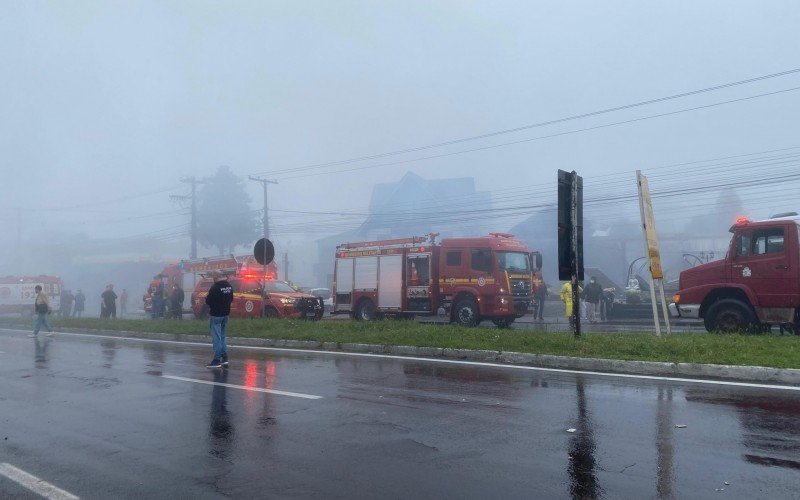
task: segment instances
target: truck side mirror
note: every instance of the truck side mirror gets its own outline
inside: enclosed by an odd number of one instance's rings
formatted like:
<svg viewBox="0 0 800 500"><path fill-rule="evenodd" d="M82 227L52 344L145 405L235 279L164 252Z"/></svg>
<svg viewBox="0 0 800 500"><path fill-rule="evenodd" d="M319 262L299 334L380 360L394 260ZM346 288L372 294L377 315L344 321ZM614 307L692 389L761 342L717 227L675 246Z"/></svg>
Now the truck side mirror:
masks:
<svg viewBox="0 0 800 500"><path fill-rule="evenodd" d="M531 258L531 262L534 268L538 270L542 268L542 255L538 252L534 252L530 254Z"/></svg>

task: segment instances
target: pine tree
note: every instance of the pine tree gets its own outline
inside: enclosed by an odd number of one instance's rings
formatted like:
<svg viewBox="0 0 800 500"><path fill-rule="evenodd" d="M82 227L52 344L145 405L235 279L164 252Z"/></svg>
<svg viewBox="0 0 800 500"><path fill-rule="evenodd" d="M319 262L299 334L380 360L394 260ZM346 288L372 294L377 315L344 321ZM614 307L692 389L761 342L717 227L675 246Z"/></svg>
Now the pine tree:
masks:
<svg viewBox="0 0 800 500"><path fill-rule="evenodd" d="M224 255L227 249L232 254L236 246L251 244L257 236L258 213L250 208L250 198L247 193L242 179L234 174L228 166L220 166L214 176L207 178L198 193L198 242L206 247L214 247L218 249L220 255Z"/></svg>

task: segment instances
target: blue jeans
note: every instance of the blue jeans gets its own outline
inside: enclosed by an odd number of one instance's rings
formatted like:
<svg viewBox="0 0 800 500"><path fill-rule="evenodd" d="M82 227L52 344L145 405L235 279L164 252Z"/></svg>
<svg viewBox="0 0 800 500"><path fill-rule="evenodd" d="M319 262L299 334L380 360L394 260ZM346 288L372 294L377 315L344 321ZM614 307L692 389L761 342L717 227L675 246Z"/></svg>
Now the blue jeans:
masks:
<svg viewBox="0 0 800 500"><path fill-rule="evenodd" d="M210 331L212 339L215 360L221 360L222 356L227 356L227 351L225 331L228 320L228 316L210 316Z"/></svg>
<svg viewBox="0 0 800 500"><path fill-rule="evenodd" d="M34 335L38 335L39 332L43 326L50 332L54 331L47 321L47 313L37 313L37 317L33 333Z"/></svg>

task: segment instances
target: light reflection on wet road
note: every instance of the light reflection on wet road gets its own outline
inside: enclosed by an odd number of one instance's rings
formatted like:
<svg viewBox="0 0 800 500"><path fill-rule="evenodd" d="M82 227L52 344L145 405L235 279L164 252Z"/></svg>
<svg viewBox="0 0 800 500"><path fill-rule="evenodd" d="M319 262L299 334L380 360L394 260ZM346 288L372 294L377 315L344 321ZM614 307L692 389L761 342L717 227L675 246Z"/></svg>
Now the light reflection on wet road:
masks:
<svg viewBox="0 0 800 500"><path fill-rule="evenodd" d="M654 497L693 498L794 498L800 481L800 395L796 392L641 380L392 359L353 357L340 355L231 349L231 370L211 372L203 367L211 352L208 347L116 339L62 336L38 341L4 331L0 335L0 397L2 430L0 455L10 463L83 498L135 497L210 498L222 496L320 498L650 498ZM167 379L163 375L223 384L318 395L317 400ZM0 477L0 496L19 494L18 487Z"/></svg>

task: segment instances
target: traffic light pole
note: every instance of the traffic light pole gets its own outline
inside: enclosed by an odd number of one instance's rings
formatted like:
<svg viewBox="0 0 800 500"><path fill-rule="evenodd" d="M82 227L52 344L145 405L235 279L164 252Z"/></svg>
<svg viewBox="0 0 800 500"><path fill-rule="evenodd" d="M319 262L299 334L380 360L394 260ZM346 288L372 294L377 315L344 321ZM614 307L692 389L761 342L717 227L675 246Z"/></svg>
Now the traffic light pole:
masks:
<svg viewBox="0 0 800 500"><path fill-rule="evenodd" d="M572 272L571 281L573 310L572 311L574 334L575 338L581 337L580 310L580 299L578 277L579 270L578 255L578 174L574 171L570 173L572 177L571 188L571 241L570 256Z"/></svg>

